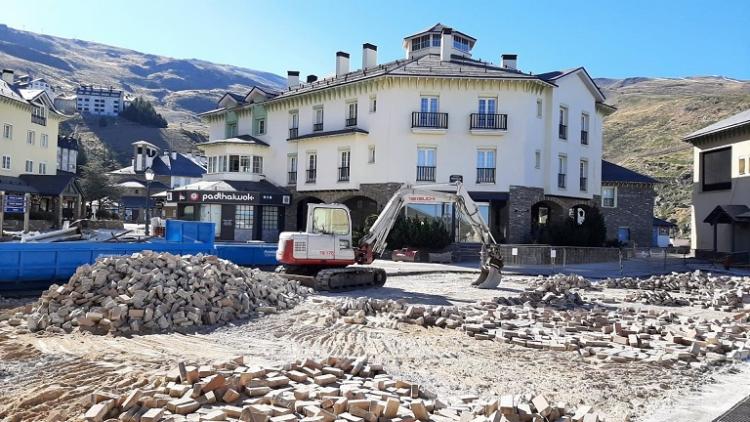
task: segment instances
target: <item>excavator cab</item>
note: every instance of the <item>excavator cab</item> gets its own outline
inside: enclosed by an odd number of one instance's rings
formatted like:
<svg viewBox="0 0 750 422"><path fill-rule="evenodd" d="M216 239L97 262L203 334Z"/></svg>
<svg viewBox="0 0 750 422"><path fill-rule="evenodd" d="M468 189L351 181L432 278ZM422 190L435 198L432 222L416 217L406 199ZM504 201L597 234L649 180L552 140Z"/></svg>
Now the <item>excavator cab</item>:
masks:
<svg viewBox="0 0 750 422"><path fill-rule="evenodd" d="M280 235L277 259L284 264L293 265L346 266L354 263L354 249L352 243L352 227L350 214L348 208L341 204L308 204L306 232L284 232Z"/></svg>

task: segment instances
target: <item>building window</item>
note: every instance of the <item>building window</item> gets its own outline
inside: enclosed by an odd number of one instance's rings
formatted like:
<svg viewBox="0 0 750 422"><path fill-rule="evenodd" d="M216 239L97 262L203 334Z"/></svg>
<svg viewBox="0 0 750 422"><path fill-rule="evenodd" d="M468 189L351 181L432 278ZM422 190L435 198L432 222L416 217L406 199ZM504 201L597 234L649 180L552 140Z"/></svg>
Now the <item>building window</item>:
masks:
<svg viewBox="0 0 750 422"><path fill-rule="evenodd" d="M707 191L731 189L732 184L731 179L731 147L701 153L701 172L702 190Z"/></svg>
<svg viewBox="0 0 750 422"><path fill-rule="evenodd" d="M377 97L373 95L374 96L370 96L369 103L369 112L371 113L375 113L377 110Z"/></svg>
<svg viewBox="0 0 750 422"><path fill-rule="evenodd" d="M589 123L589 115L585 113L581 113L581 128L580 141L582 145L588 145Z"/></svg>
<svg viewBox="0 0 750 422"><path fill-rule="evenodd" d="M212 156L209 156L207 160L207 172L209 173L213 173L215 172L216 162L216 157Z"/></svg>
<svg viewBox="0 0 750 422"><path fill-rule="evenodd" d="M535 153L535 169L540 169L541 167L541 152L540 150L536 150Z"/></svg>
<svg viewBox="0 0 750 422"><path fill-rule="evenodd" d="M458 50L464 52L468 52L470 48L469 45L469 40L465 38L458 36L454 35L453 40L453 47Z"/></svg>
<svg viewBox="0 0 750 422"><path fill-rule="evenodd" d="M265 119L257 119L256 122L256 134L259 135L264 135L266 132L266 123Z"/></svg>
<svg viewBox="0 0 750 422"><path fill-rule="evenodd" d="M13 126L9 124L4 124L3 127L3 138L6 139L11 140L12 138L12 132Z"/></svg>
<svg viewBox="0 0 750 422"><path fill-rule="evenodd" d="M4 170L10 170L11 168L11 157L6 155L3 155L2 158L2 167L0 167Z"/></svg>
<svg viewBox="0 0 750 422"><path fill-rule="evenodd" d="M229 172L239 172L240 170L240 156L236 155L230 155L229 158L229 169L228 167Z"/></svg>
<svg viewBox="0 0 750 422"><path fill-rule="evenodd" d="M587 191L588 183L588 160L580 160L579 168L580 172L579 176L580 178L580 191L585 192Z"/></svg>
<svg viewBox="0 0 750 422"><path fill-rule="evenodd" d="M738 167L738 171L739 175L743 175L747 173L746 162L750 159L746 159L746 157L741 157L740 159L739 157Z"/></svg>
<svg viewBox="0 0 750 422"><path fill-rule="evenodd" d="M32 145L36 144L35 143L35 132L33 131L27 131L27 144Z"/></svg>
<svg viewBox="0 0 750 422"><path fill-rule="evenodd" d="M322 104L321 106L317 106L313 108L314 120L313 131L323 131L324 115L324 110Z"/></svg>
<svg viewBox="0 0 750 422"><path fill-rule="evenodd" d="M340 163L338 171L338 181L343 182L350 180L350 172L351 154L351 150L341 150L340 153Z"/></svg>
<svg viewBox="0 0 750 422"><path fill-rule="evenodd" d="M28 173L33 173L33 161L31 160L26 160L25 163L25 172Z"/></svg>
<svg viewBox="0 0 750 422"><path fill-rule="evenodd" d="M356 101L347 103L346 124L347 127L351 126L355 126L357 123L357 114L358 106Z"/></svg>
<svg viewBox="0 0 750 422"><path fill-rule="evenodd" d="M417 172L416 181L428 181L433 182L437 179L435 178L436 168L436 148L428 147L419 147L417 153Z"/></svg>
<svg viewBox="0 0 750 422"><path fill-rule="evenodd" d="M253 156L252 165L252 172L255 174L262 174L263 172L263 157L259 156Z"/></svg>
<svg viewBox="0 0 750 422"><path fill-rule="evenodd" d="M432 47L440 47L441 45L441 35L439 34L432 34Z"/></svg>
<svg viewBox="0 0 750 422"><path fill-rule="evenodd" d="M222 155L218 157L218 167L217 171L220 172L227 172L227 157Z"/></svg>
<svg viewBox="0 0 750 422"><path fill-rule="evenodd" d="M567 157L564 155L558 155L558 188L563 189L567 188L566 187L567 163Z"/></svg>
<svg viewBox="0 0 750 422"><path fill-rule="evenodd" d="M299 133L298 129L299 127L299 114L297 110L289 112L289 139L293 139L298 137Z"/></svg>
<svg viewBox="0 0 750 422"><path fill-rule="evenodd" d="M540 98L536 100L536 112L537 118L542 118L543 112L543 103L541 98Z"/></svg>
<svg viewBox="0 0 750 422"><path fill-rule="evenodd" d="M46 148L48 148L48 135L46 134L41 134L40 141L41 147Z"/></svg>
<svg viewBox="0 0 750 422"><path fill-rule="evenodd" d="M317 153L308 153L307 162L306 179L306 183L316 183L317 167Z"/></svg>
<svg viewBox="0 0 750 422"><path fill-rule="evenodd" d="M371 163L375 163L375 147L374 145L370 145L368 148L368 163L373 164Z"/></svg>
<svg viewBox="0 0 750 422"><path fill-rule="evenodd" d="M415 38L412 41L412 51L417 51L426 48L430 47L430 43L431 37L430 34Z"/></svg>
<svg viewBox="0 0 750 422"><path fill-rule="evenodd" d="M270 206L263 206L262 209L262 230L274 230L278 229L278 207Z"/></svg>
<svg viewBox="0 0 750 422"><path fill-rule="evenodd" d="M601 204L603 208L615 208L617 205L617 191L616 187L612 186L602 186L602 195Z"/></svg>
<svg viewBox="0 0 750 422"><path fill-rule="evenodd" d="M235 228L238 229L248 230L252 230L254 226L254 206L250 205L237 205L235 209Z"/></svg>
<svg viewBox="0 0 750 422"><path fill-rule="evenodd" d="M244 173L248 173L252 171L251 170L250 156L244 155L240 157L240 166L239 171Z"/></svg>
<svg viewBox="0 0 750 422"><path fill-rule="evenodd" d="M561 106L559 110L559 139L563 140L567 140L568 118L568 111L567 107Z"/></svg>
<svg viewBox="0 0 750 422"><path fill-rule="evenodd" d="M297 178L297 159L298 159L296 154L289 154L287 159L288 165L287 164L288 176L288 184L296 184Z"/></svg>
<svg viewBox="0 0 750 422"><path fill-rule="evenodd" d="M496 149L477 149L477 158L476 167L477 173L476 182L477 184L486 183L495 183L496 157Z"/></svg>
<svg viewBox="0 0 750 422"><path fill-rule="evenodd" d="M39 163L39 174L43 174L42 175L46 174L46 163Z"/></svg>

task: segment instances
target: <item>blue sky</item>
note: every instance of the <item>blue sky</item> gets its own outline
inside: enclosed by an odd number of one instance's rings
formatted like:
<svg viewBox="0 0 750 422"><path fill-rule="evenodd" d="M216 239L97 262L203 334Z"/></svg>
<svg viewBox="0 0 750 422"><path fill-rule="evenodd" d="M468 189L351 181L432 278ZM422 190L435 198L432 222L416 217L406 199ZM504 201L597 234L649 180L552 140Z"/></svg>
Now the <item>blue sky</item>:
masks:
<svg viewBox="0 0 750 422"><path fill-rule="evenodd" d="M0 22L12 27L59 36L93 41L176 58L196 58L285 74L287 70L300 70L303 76L311 73L322 75L333 72L336 50L351 52L352 69L361 64L361 43L368 42L378 45L378 61L383 62L403 57L402 38L439 22L478 38L473 57L497 62L501 53L517 53L520 69L536 73L583 65L596 77L724 75L739 79L750 79L750 1L575 1L399 1L384 0L358 1L307 0L303 1L268 0L264 1L134 0L119 1L103 0L34 0L3 0Z"/></svg>

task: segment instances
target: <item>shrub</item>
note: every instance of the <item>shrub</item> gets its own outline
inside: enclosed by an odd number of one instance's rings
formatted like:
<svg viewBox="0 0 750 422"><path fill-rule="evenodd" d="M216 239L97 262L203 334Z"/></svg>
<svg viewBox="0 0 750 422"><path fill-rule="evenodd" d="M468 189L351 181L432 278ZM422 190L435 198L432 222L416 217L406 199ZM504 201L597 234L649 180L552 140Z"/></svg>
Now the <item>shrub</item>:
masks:
<svg viewBox="0 0 750 422"><path fill-rule="evenodd" d="M389 234L386 241L389 249L397 249L408 247L432 250L441 250L448 246L452 240L449 231L441 220L433 219L420 219L416 217L407 218L399 216ZM353 240L357 245L363 235L369 231L370 228L377 218L377 215L371 215L366 218L361 233L360 231L353 233Z"/></svg>
<svg viewBox="0 0 750 422"><path fill-rule="evenodd" d="M127 107L122 110L120 116L137 123L147 126L161 128L167 128L167 122L162 115L156 112L151 102L141 97L138 97Z"/></svg>
<svg viewBox="0 0 750 422"><path fill-rule="evenodd" d="M606 232L606 228L603 217L597 208L587 208L586 217L583 224L579 225L571 218L566 218L564 222L550 225L544 236L549 240L549 244L556 246L582 246L599 247L605 244Z"/></svg>

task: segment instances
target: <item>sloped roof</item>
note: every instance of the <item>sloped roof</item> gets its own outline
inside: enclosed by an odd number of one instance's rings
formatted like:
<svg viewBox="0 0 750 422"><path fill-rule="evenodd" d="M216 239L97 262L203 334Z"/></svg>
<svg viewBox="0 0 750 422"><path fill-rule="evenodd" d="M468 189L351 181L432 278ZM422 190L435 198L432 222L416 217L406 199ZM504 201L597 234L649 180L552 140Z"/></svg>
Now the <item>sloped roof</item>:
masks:
<svg viewBox="0 0 750 422"><path fill-rule="evenodd" d="M750 223L750 207L739 204L728 204L724 205L718 205L707 215L703 221L704 223L713 224L727 224L735 222L741 222Z"/></svg>
<svg viewBox="0 0 750 422"><path fill-rule="evenodd" d="M237 191L250 192L260 192L274 194L290 195L289 191L281 187L275 185L266 180L256 181L225 180L225 183L229 185Z"/></svg>
<svg viewBox="0 0 750 422"><path fill-rule="evenodd" d="M660 183L658 180L618 165L602 159L601 182L638 183L655 184Z"/></svg>
<svg viewBox="0 0 750 422"><path fill-rule="evenodd" d="M661 219L657 217L653 217L653 226L658 227L676 227L676 224L673 223L663 219Z"/></svg>
<svg viewBox="0 0 750 422"><path fill-rule="evenodd" d="M270 145L264 141L250 135L240 135L230 138L213 140L204 142L197 144L197 146L211 145L228 143L233 144L255 145L264 146L266 147Z"/></svg>
<svg viewBox="0 0 750 422"><path fill-rule="evenodd" d="M44 195L58 195L64 192L70 184L75 182L75 175L71 173L60 173L62 174L50 175L43 175L23 174L19 176L20 179L35 189L37 193Z"/></svg>
<svg viewBox="0 0 750 422"><path fill-rule="evenodd" d="M359 128L346 128L344 129L336 130L332 131L320 132L314 132L307 134L298 136L294 138L290 138L287 140L292 141L303 140L305 139L322 137L339 136L358 133L363 134L369 134L369 132L363 129Z"/></svg>
<svg viewBox="0 0 750 422"><path fill-rule="evenodd" d="M160 175L164 175L188 177L200 177L207 171L202 166L192 159L180 153L176 153L175 158L167 154L154 157L151 167L155 174Z"/></svg>
<svg viewBox="0 0 750 422"><path fill-rule="evenodd" d="M0 191L4 191L7 193L37 193L37 190L18 177L4 176L0 176Z"/></svg>
<svg viewBox="0 0 750 422"><path fill-rule="evenodd" d="M698 139L711 134L744 126L750 126L750 109L744 111L724 119L691 133L682 139L687 142L692 142Z"/></svg>
<svg viewBox="0 0 750 422"><path fill-rule="evenodd" d="M590 75L588 73L584 67L577 67L568 69L549 72L538 74L536 76L548 82L553 82L569 75L578 73L592 92L597 97L599 102L603 102L606 98L601 90Z"/></svg>
<svg viewBox="0 0 750 422"><path fill-rule="evenodd" d="M443 29L452 29L453 33L469 39L475 42L478 41L473 37L442 24L438 22L434 25L421 31L408 36L404 37L404 41L405 40L424 34L429 33L433 33L435 32L442 33Z"/></svg>

